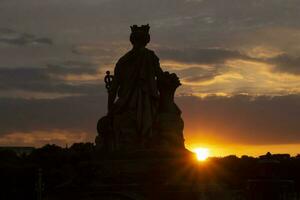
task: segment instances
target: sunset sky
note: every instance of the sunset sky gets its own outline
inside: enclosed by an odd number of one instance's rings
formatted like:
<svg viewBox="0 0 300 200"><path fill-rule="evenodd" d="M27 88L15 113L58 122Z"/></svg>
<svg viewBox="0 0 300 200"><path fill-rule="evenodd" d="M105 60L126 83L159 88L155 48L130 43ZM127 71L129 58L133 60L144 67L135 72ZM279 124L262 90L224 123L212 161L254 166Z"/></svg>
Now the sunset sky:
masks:
<svg viewBox="0 0 300 200"><path fill-rule="evenodd" d="M300 0L113 0L0 0L0 146L41 146L48 143L53 143L63 146L77 142L95 141L97 119L106 114L107 96L103 81L106 70L112 70L118 59L132 47L129 41L130 25L137 24L150 24L151 43L148 47L156 52L163 70L177 73L183 85L177 91L176 101L182 111L185 124L184 134L186 146L191 149L199 147L209 148L212 156L222 156L232 154L257 156L267 152L296 154L300 152Z"/></svg>

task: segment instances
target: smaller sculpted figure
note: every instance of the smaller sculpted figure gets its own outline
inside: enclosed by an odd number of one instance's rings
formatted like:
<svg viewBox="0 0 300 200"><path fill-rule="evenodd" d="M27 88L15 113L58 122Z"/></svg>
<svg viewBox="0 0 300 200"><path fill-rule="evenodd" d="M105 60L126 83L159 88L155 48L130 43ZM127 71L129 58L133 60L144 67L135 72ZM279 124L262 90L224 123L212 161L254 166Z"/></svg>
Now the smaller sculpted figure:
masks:
<svg viewBox="0 0 300 200"><path fill-rule="evenodd" d="M183 133L184 123L181 117L181 111L175 103L174 101L174 97L176 89L181 85L179 79L175 73L170 74L169 72L164 72L160 79L158 81L158 87L160 94L160 99L158 115L156 121L156 125L155 130L156 128L157 133L155 141L160 147L169 148L184 148L184 140Z"/></svg>

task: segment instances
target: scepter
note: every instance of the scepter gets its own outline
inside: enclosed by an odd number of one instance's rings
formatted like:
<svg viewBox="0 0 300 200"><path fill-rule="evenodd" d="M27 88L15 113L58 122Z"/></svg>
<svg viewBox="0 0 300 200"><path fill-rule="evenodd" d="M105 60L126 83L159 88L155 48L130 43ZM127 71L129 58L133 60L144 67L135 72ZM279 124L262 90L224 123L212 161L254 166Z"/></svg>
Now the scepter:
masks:
<svg viewBox="0 0 300 200"><path fill-rule="evenodd" d="M110 74L110 71L106 71L106 76L104 78L105 86L107 90L108 94L110 90L112 86L113 76L114 78L114 76Z"/></svg>

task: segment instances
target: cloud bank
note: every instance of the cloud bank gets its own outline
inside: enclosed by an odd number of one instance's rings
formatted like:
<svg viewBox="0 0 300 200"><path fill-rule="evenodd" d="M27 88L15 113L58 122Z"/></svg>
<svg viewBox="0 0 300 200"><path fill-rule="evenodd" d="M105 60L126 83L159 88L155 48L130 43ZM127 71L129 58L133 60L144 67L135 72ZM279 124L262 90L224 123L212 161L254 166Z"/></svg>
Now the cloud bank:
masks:
<svg viewBox="0 0 300 200"><path fill-rule="evenodd" d="M224 143L259 144L299 143L299 132L300 126L297 121L299 115L300 75L300 21L300 2L293 0L173 0L64 0L29 0L25 1L9 0L1 0L0 8L0 145L13 144L39 145L49 142L61 144L82 140L92 141L96 133L95 126L97 119L106 113L106 92L103 83L103 75L106 70L112 70L119 57L131 48L129 37L130 25L150 23L151 29L151 41L149 48L153 49L159 57L162 68L178 74L183 85L177 92L177 100L181 107L184 115L187 136L192 141L220 141Z"/></svg>

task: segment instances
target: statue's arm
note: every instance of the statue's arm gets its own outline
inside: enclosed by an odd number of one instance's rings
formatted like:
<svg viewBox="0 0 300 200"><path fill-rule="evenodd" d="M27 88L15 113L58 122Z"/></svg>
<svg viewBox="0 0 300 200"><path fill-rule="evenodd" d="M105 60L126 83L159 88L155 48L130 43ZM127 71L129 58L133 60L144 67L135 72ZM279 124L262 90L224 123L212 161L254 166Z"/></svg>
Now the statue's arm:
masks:
<svg viewBox="0 0 300 200"><path fill-rule="evenodd" d="M160 64L159 59L154 53L155 57L155 64L156 68L155 66L156 72L155 71L157 79L160 79L163 74L163 69L162 71Z"/></svg>
<svg viewBox="0 0 300 200"><path fill-rule="evenodd" d="M113 83L112 86L112 87L109 93L108 98L108 112L109 112L111 111L116 98L117 92L116 86L115 88ZM114 81L113 82L114 84Z"/></svg>
<svg viewBox="0 0 300 200"><path fill-rule="evenodd" d="M108 93L108 112L111 112L113 106L116 98L119 87L119 74L117 68L117 67L116 65L114 72L114 79L113 79L111 87Z"/></svg>

